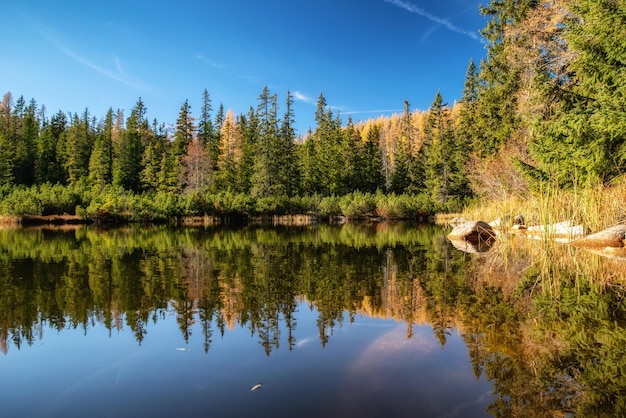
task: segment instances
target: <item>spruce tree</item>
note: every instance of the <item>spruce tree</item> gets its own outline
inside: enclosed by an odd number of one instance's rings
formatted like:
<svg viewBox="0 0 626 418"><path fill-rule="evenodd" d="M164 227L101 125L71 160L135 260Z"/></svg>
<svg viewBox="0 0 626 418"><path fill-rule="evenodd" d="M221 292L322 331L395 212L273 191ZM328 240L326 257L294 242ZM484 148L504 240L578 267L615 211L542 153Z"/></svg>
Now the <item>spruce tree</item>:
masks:
<svg viewBox="0 0 626 418"><path fill-rule="evenodd" d="M278 181L282 186L282 188L287 196L294 196L299 192L300 184L300 168L298 163L296 154L295 133L293 126L295 122L295 118L293 108L293 97L289 91L287 91L285 103L285 111L280 128L279 137L279 148L277 157Z"/></svg>
<svg viewBox="0 0 626 418"><path fill-rule="evenodd" d="M126 128L120 140L116 154L116 164L114 164L113 180L115 185L120 186L128 190L140 191L141 187L140 174L142 170L142 158L144 146L142 142L148 142L148 137L149 125L145 117L146 109L140 97L126 122Z"/></svg>
<svg viewBox="0 0 626 418"><path fill-rule="evenodd" d="M278 150L278 123L277 114L278 108L276 95L271 95L267 85L259 97L259 103L257 107L257 114L259 121L259 130L255 153L254 164L254 169L251 181L251 193L253 197L265 197L273 195L280 195L285 193L283 185L278 183L278 164L277 160Z"/></svg>
<svg viewBox="0 0 626 418"><path fill-rule="evenodd" d="M102 187L112 182L112 154L113 156L112 145L113 117L113 109L109 108L104 121L98 131L89 163L89 179L92 185Z"/></svg>
<svg viewBox="0 0 626 418"><path fill-rule="evenodd" d="M530 146L533 155L541 164L539 168L555 177L560 185L592 182L597 179L606 182L626 171L626 51L623 47L626 43L626 3L611 1L574 0L568 3L570 15L563 30L563 41L568 45L570 59L565 74L543 73L543 99L557 104L545 112L534 127L537 133Z"/></svg>

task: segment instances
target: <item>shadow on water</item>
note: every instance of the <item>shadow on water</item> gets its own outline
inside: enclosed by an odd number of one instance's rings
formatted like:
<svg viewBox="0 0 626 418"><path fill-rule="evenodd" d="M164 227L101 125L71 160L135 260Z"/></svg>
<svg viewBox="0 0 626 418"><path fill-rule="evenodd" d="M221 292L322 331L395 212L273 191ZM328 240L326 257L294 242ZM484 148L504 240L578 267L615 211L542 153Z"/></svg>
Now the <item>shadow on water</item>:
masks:
<svg viewBox="0 0 626 418"><path fill-rule="evenodd" d="M418 406L423 416L626 416L626 371L623 360L626 353L625 264L566 247L546 247L537 242L502 240L489 249L468 253L455 249L443 228L405 223L353 224L340 225L312 225L297 227L182 228L156 227L41 229L0 230L0 349L4 354L0 368L24 349L46 351L44 332L60 337L79 330L85 337L105 332L109 341L130 334L136 346L151 354L163 328L174 326L179 340L174 345L197 362L212 361L226 351L251 350L266 359L253 364L273 364L275 378L288 361L287 353L308 352L310 356L337 355L337 364L325 356L323 361L342 371L331 394L307 386L309 402L319 396L334 399L333 408L347 416L413 416ZM103 374L122 375L114 360L82 378L96 380ZM347 351L343 338L354 333L354 339L370 337ZM268 403L273 384L258 386ZM247 333L246 348L231 341ZM226 392L230 378L223 375L221 384ZM187 347L199 341L199 349L187 352ZM196 387L211 387L202 377ZM481 379L490 385L471 386ZM453 372L468 367L467 375ZM311 415L322 411L311 406ZM248 389L259 382L246 382ZM67 387L81 383L80 377Z"/></svg>

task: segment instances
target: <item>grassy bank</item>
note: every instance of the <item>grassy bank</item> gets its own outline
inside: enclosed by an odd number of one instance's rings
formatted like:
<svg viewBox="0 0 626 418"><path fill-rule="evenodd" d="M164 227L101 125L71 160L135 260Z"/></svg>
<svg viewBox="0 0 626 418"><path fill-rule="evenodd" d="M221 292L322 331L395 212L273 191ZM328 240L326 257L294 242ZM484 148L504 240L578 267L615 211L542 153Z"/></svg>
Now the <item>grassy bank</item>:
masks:
<svg viewBox="0 0 626 418"><path fill-rule="evenodd" d="M523 215L527 225L538 225L551 224L563 221L570 220L577 224L584 225L589 231L597 231L626 222L626 177L622 177L609 185L599 184L582 189L563 190L551 185L541 188L527 195L519 196L513 196L504 200L485 202L466 208L461 215L468 219L477 219L491 221L497 219L512 219L519 214Z"/></svg>

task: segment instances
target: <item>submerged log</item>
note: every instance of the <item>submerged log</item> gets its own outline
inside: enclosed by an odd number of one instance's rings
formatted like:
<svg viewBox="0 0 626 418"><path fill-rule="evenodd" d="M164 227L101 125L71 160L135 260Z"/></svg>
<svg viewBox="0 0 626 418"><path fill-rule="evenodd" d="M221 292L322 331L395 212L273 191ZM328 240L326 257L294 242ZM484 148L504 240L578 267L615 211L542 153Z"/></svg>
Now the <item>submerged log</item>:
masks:
<svg viewBox="0 0 626 418"><path fill-rule="evenodd" d="M576 225L570 220L552 224L531 226L527 227L526 232L527 235L540 238L545 237L557 241L569 242L584 235L585 231L583 225Z"/></svg>
<svg viewBox="0 0 626 418"><path fill-rule="evenodd" d="M618 225L587 236L571 243L576 247L589 248L605 248L607 247L620 248L625 246L626 232L626 225Z"/></svg>
<svg viewBox="0 0 626 418"><path fill-rule="evenodd" d="M491 244L495 241L496 235L492 227L487 223L483 221L470 221L454 227L452 231L447 236L450 241L456 241L460 240L469 242L474 244L487 243Z"/></svg>

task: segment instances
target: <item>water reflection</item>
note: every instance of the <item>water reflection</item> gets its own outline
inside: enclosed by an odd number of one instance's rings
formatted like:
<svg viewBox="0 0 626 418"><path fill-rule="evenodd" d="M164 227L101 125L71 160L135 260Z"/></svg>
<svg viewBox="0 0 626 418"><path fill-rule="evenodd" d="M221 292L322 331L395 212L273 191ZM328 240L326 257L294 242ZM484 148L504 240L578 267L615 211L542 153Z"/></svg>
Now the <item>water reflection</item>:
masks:
<svg viewBox="0 0 626 418"><path fill-rule="evenodd" d="M93 383L108 396L153 399L155 392L185 401L188 414L204 410L200 397L213 399L212 408L220 416L235 416L273 409L275 417L290 413L289 405L296 402L302 416L336 415L391 416L479 416L615 416L626 415L626 370L622 361L626 352L625 265L566 247L543 248L537 243L498 242L488 253L470 254L455 249L445 238L446 232L439 227L392 223L280 228L185 229L134 227L106 230L84 227L64 230L28 229L0 230L0 351L0 371L21 391L55 392L22 377L19 359L38 355L60 368L41 372L63 388L40 416L68 416L67 411L88 411L94 407ZM152 416L181 413L153 400ZM117 405L118 410L100 405L112 415L131 416L136 407ZM166 391L155 387L160 375L177 384ZM78 360L58 366L64 349ZM247 404L233 407L243 390L249 398Z"/></svg>

